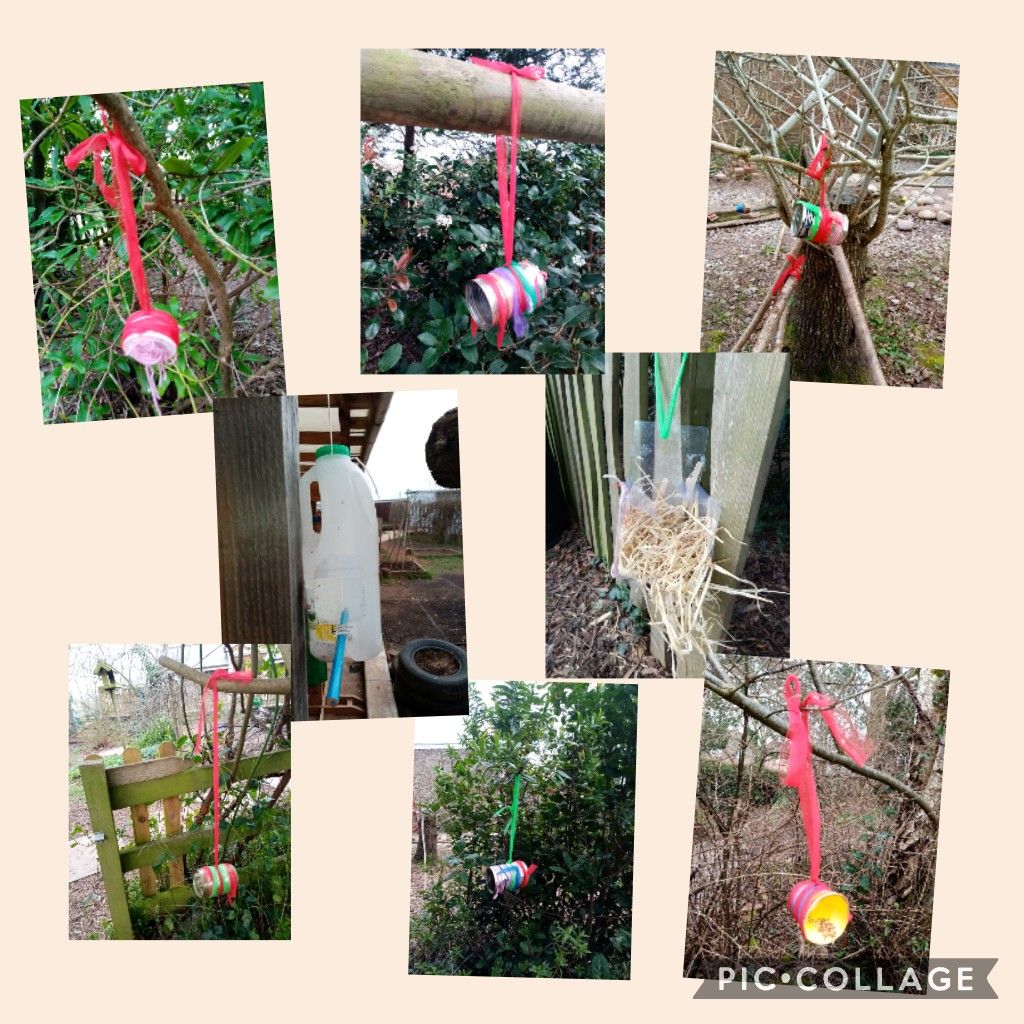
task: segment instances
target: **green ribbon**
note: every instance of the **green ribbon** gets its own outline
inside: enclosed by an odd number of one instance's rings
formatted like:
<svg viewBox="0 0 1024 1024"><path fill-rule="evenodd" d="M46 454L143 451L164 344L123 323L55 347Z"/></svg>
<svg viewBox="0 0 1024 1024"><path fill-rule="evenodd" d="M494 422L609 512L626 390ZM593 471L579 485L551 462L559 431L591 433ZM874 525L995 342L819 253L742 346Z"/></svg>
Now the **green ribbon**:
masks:
<svg viewBox="0 0 1024 1024"><path fill-rule="evenodd" d="M521 781L519 773L514 778L514 782L512 802L510 808L510 818L504 829L505 832L509 834L509 847L508 862L512 862L520 799L520 785Z"/></svg>
<svg viewBox="0 0 1024 1024"><path fill-rule="evenodd" d="M673 388L667 414L664 408L664 402L662 393L659 355L654 353L654 368L656 413L659 432L662 439L666 439L670 434L674 415L680 393L684 370L687 362L688 353L682 353L681 362Z"/></svg>
<svg viewBox="0 0 1024 1024"><path fill-rule="evenodd" d="M533 305L533 309L536 309L538 303L535 289L523 273L517 263L513 262L510 267L520 281L531 300ZM525 315L526 310L522 311Z"/></svg>

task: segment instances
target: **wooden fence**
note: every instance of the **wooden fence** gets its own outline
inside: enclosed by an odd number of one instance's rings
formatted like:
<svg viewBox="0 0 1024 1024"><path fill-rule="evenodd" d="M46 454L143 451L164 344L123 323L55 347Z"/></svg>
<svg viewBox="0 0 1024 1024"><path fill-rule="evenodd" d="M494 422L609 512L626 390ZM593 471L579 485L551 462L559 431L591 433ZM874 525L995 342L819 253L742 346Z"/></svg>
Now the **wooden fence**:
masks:
<svg viewBox="0 0 1024 1024"><path fill-rule="evenodd" d="M123 766L107 768L99 755L92 755L79 765L115 939L133 938L124 874L138 870L144 913L154 915L197 899L185 874L184 853L212 849L213 827L183 832L180 796L211 788L213 777L212 767L197 766L176 757L174 743L166 742L159 746L159 757L144 761L138 748L125 748ZM265 778L290 771L291 750L280 750L261 756L242 759L233 775L222 767L222 782ZM130 807L134 844L120 848L114 810ZM153 838L149 807L159 801L162 805L165 835ZM232 824L231 837L241 837L254 833L251 827ZM166 864L166 888L160 889L161 881L155 869ZM239 868L239 880L244 883L247 869Z"/></svg>
<svg viewBox="0 0 1024 1024"><path fill-rule="evenodd" d="M655 431L653 466L655 479L681 479L683 463L682 425L706 427L710 438L702 485L722 505L721 534L715 553L716 564L741 577L749 541L754 528L788 394L789 356L772 354L693 354L688 355L680 396L672 420L674 428L666 440ZM639 453L634 423L656 419L650 356L646 354L608 354L605 375L546 377L547 440L558 465L563 490L596 554L610 567L618 496L617 485L607 476L635 480ZM681 362L680 354L659 354L660 372L666 407ZM676 665L679 676L702 677L704 659L695 657ZM651 640L652 653L667 665L671 661L658 628L654 628ZM721 616L710 635L721 636L731 618L733 601L721 601ZM642 603L642 588L632 587L633 603Z"/></svg>

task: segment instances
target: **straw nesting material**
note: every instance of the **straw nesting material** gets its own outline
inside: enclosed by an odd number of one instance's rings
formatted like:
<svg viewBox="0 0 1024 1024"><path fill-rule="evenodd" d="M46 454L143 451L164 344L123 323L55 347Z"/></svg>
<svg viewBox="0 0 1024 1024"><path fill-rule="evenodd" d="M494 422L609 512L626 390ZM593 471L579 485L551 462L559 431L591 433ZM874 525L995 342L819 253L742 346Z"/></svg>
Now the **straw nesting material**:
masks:
<svg viewBox="0 0 1024 1024"><path fill-rule="evenodd" d="M645 490L650 497L647 507L630 506L624 509L620 525L619 572L638 582L645 588L650 621L661 628L674 660L697 650L703 653L722 645L722 640L709 637L709 631L717 618L722 594L732 594L760 602L768 600L756 586L715 564L713 557L715 542L722 528L710 509L701 510L694 487L688 487L686 492L694 498L683 498L664 483L659 489L646 485ZM732 582L717 582L716 574Z"/></svg>

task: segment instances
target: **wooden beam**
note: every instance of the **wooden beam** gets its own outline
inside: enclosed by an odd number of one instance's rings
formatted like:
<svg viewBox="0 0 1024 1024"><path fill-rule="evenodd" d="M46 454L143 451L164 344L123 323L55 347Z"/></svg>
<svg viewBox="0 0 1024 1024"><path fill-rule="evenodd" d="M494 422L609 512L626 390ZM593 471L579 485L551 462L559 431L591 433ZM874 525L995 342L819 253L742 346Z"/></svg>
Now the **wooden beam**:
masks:
<svg viewBox="0 0 1024 1024"><path fill-rule="evenodd" d="M720 535L716 545L716 562L735 576L742 576L750 539L756 522L789 390L789 355L780 354L718 353L715 362L715 387L711 455L711 493L722 506ZM726 594L720 602L720 620L710 625L709 637L716 640L728 626L735 598Z"/></svg>
<svg viewBox="0 0 1024 1024"><path fill-rule="evenodd" d="M123 849L120 853L121 864L123 872L163 864L173 857L179 864L182 855L189 850L212 849L213 831L212 827L160 838L141 844ZM232 824L230 830L233 839L251 835L258 831L258 825L248 825ZM183 878L178 884L183 884Z"/></svg>
<svg viewBox="0 0 1024 1024"><path fill-rule="evenodd" d="M109 791L110 807L116 809L140 803L149 803L171 796L180 796L212 786L213 774L211 766L193 768L164 778L110 786ZM285 749L258 756L243 759L233 776L227 771L222 769L222 784L283 773L291 767L291 749Z"/></svg>
<svg viewBox="0 0 1024 1024"><path fill-rule="evenodd" d="M103 759L97 755L91 755L80 767L80 775L89 812L91 826L96 836L95 844L112 924L112 938L117 939L132 939L132 928L119 852L117 827L114 820Z"/></svg>
<svg viewBox="0 0 1024 1024"><path fill-rule="evenodd" d="M298 447L298 406L293 395L260 398L215 400L214 437L220 567L222 638L225 642L251 642L292 644L292 719L303 722L308 716L305 676L306 630L301 550Z"/></svg>
<svg viewBox="0 0 1024 1024"><path fill-rule="evenodd" d="M165 798L162 803L164 813L166 842L171 840L182 833L181 808L180 800L177 796ZM167 862L169 888L184 884L184 861L182 856L171 857ZM160 756L164 758L173 757L176 749L174 743L170 741L165 741L160 744L159 751ZM122 853L122 867L124 862Z"/></svg>
<svg viewBox="0 0 1024 1024"><path fill-rule="evenodd" d="M388 663L386 655L382 652L370 661L364 663L364 676L367 719L385 718L398 718L398 711L395 701Z"/></svg>
<svg viewBox="0 0 1024 1024"><path fill-rule="evenodd" d="M494 134L508 131L511 99L510 76L469 63L414 50L384 49L363 49L361 57L361 120ZM521 137L540 138L604 145L604 94L545 80L534 81L521 79Z"/></svg>
<svg viewBox="0 0 1024 1024"><path fill-rule="evenodd" d="M258 678L249 683L218 679L217 687L220 693L233 693L247 695L272 695L287 696L291 694L292 684L290 680L285 678L280 679ZM201 686L205 686L210 674L194 669L166 656L161 656L158 660L161 665L178 675ZM150 765L156 762L145 762Z"/></svg>

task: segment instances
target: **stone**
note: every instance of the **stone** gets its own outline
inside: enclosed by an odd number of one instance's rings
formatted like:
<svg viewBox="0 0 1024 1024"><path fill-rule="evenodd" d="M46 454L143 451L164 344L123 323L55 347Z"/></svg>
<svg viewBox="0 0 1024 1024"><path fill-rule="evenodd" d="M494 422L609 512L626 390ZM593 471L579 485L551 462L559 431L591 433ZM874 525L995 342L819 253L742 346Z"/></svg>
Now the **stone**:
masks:
<svg viewBox="0 0 1024 1024"><path fill-rule="evenodd" d="M913 221L908 218L901 218L897 220L896 225L897 229L901 231L908 232L913 229Z"/></svg>
<svg viewBox="0 0 1024 1024"><path fill-rule="evenodd" d="M952 220L951 212L943 211L939 211L936 216L938 223L946 225L951 224Z"/></svg>
<svg viewBox="0 0 1024 1024"><path fill-rule="evenodd" d="M714 180L719 182L723 182L728 180L728 176L723 172L721 171L714 175Z"/></svg>
<svg viewBox="0 0 1024 1024"><path fill-rule="evenodd" d="M927 206L933 204L933 199L927 196L924 196L917 201L917 206Z"/></svg>
<svg viewBox="0 0 1024 1024"><path fill-rule="evenodd" d="M925 220L933 220L937 219L937 215L935 211L927 207L926 208L920 209L917 214L918 219Z"/></svg>

